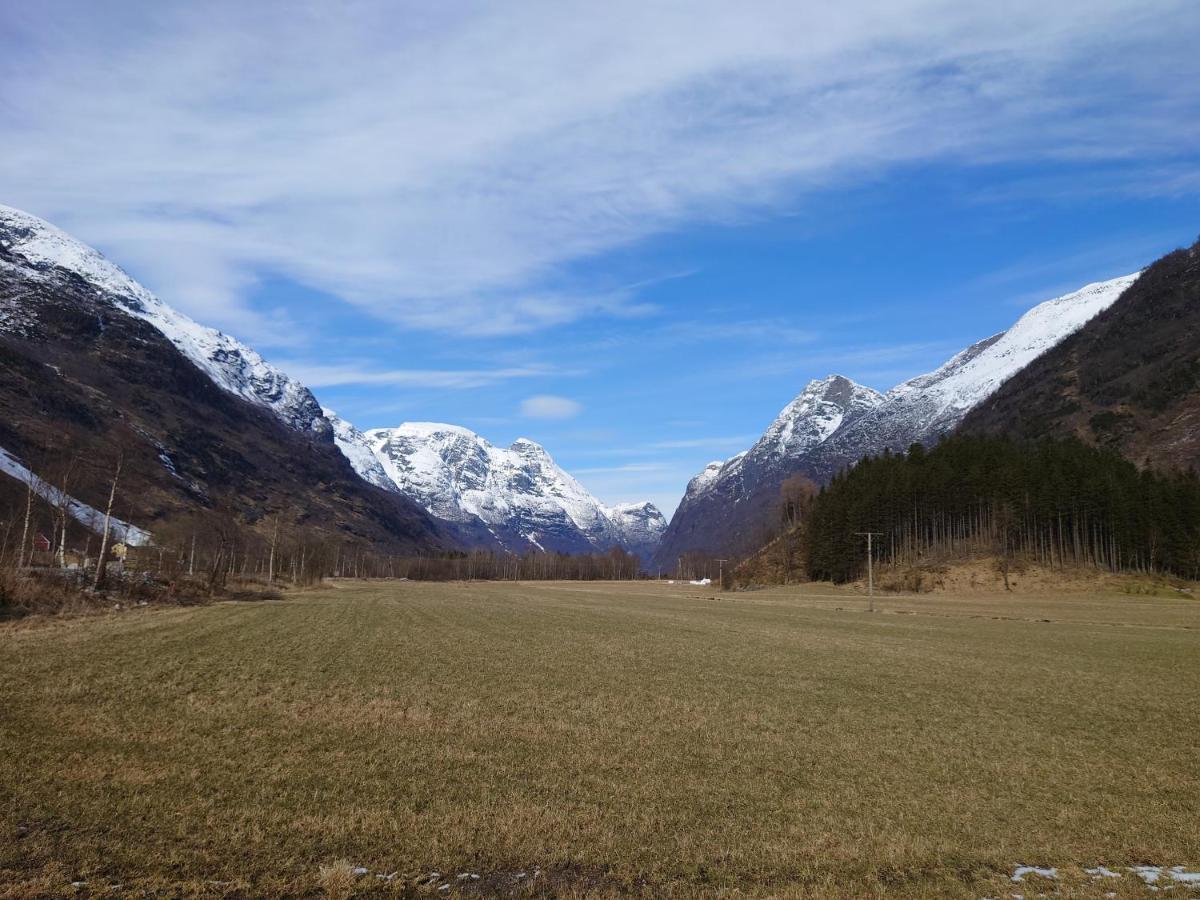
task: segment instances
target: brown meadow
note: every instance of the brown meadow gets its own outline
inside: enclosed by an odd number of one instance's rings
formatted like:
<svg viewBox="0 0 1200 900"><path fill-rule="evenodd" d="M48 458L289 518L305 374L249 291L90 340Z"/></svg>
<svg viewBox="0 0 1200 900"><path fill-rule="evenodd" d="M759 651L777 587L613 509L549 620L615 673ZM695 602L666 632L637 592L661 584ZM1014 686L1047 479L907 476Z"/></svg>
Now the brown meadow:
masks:
<svg viewBox="0 0 1200 900"><path fill-rule="evenodd" d="M301 895L988 896L1060 891L1075 896L1148 896L1132 873L1097 883L1083 869L1147 864L1200 866L1200 603L1187 597L1135 597L1110 594L887 597L868 615L862 596L821 585L718 595L709 588L648 583L492 583L339 582L283 600L121 613L0 630L0 893L201 896ZM1017 864L1058 867L1058 880L1009 880Z"/></svg>

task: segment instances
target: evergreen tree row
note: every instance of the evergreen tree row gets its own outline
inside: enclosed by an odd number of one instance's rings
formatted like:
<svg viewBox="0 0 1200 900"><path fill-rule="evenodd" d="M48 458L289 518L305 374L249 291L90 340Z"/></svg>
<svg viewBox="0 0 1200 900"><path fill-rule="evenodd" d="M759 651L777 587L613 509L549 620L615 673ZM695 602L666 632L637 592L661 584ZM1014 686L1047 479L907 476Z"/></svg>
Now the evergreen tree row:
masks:
<svg viewBox="0 0 1200 900"><path fill-rule="evenodd" d="M865 568L865 543L859 532L876 532L875 555L880 562L914 563L931 556L986 551L1007 559L1019 555L1046 565L1089 564L1113 570L1167 573L1189 578L1200 576L1200 481L1194 473L1164 474L1141 470L1112 451L1090 447L1074 439L1021 443L995 437L960 435L947 438L930 451L916 444L907 453L868 458L838 476L813 500L805 518L804 540L809 577L842 582L859 577Z"/></svg>

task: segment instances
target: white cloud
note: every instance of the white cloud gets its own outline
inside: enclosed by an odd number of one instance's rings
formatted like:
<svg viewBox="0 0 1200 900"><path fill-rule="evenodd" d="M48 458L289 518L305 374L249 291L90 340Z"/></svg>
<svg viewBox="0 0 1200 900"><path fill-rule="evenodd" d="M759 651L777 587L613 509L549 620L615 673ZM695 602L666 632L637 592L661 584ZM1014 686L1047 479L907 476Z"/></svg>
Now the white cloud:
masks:
<svg viewBox="0 0 1200 900"><path fill-rule="evenodd" d="M284 361L280 367L311 388L324 388L352 385L394 386L451 389L470 389L515 379L545 377L553 372L547 368L527 367L470 370L413 369L378 370L365 365L345 364L337 365L306 363L302 361Z"/></svg>
<svg viewBox="0 0 1200 900"><path fill-rule="evenodd" d="M1196 150L1200 129L1194 93L1200 62L1194 51L1200 8L1188 0L1088 0L967 5L956 0L870 0L855 4L750 3L538 2L476 6L376 2L312 3L98 4L82 1L7 5L0 40L0 198L51 219L111 253L170 302L225 327L254 328L245 294L263 272L290 277L404 326L466 334L520 333L593 316L642 312L634 291L574 280L569 264L695 220L727 220L802 197L804 192L913 161L950 160L982 163L1032 159L1138 159L1148 167Z"/></svg>
<svg viewBox="0 0 1200 900"><path fill-rule="evenodd" d="M552 395L534 395L523 400L520 406L520 414L528 418L543 419L567 419L575 417L582 411L582 405L576 401L564 397Z"/></svg>
<svg viewBox="0 0 1200 900"><path fill-rule="evenodd" d="M655 442L651 447L657 449L727 449L732 448L743 449L751 445L760 436L753 434L743 434L743 435L719 437L703 437L667 440Z"/></svg>

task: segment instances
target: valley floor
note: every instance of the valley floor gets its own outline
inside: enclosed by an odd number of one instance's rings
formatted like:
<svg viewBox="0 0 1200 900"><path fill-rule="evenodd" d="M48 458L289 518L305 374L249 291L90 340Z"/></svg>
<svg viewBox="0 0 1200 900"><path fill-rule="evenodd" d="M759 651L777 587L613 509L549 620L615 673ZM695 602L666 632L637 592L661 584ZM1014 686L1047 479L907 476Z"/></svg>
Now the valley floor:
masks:
<svg viewBox="0 0 1200 900"><path fill-rule="evenodd" d="M1151 885L1184 897L1200 893L1200 796L1200 601L1185 597L948 595L879 598L874 616L856 593L816 585L721 595L706 587L660 584L339 582L277 601L123 613L0 631L0 894L334 895L709 896L1150 896ZM1053 866L1054 878L1017 869Z"/></svg>

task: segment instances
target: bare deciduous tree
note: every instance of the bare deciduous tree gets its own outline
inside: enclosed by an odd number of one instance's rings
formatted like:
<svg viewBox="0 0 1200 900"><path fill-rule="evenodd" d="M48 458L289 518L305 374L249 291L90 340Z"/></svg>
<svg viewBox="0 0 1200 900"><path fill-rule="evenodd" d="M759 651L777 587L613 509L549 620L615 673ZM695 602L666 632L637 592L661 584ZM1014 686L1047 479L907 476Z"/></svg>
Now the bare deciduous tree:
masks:
<svg viewBox="0 0 1200 900"><path fill-rule="evenodd" d="M110 535L112 511L116 498L125 456L123 448L118 451L109 494L105 511L100 549L97 561L95 577L93 583L93 589L98 590L102 587L106 573Z"/></svg>

